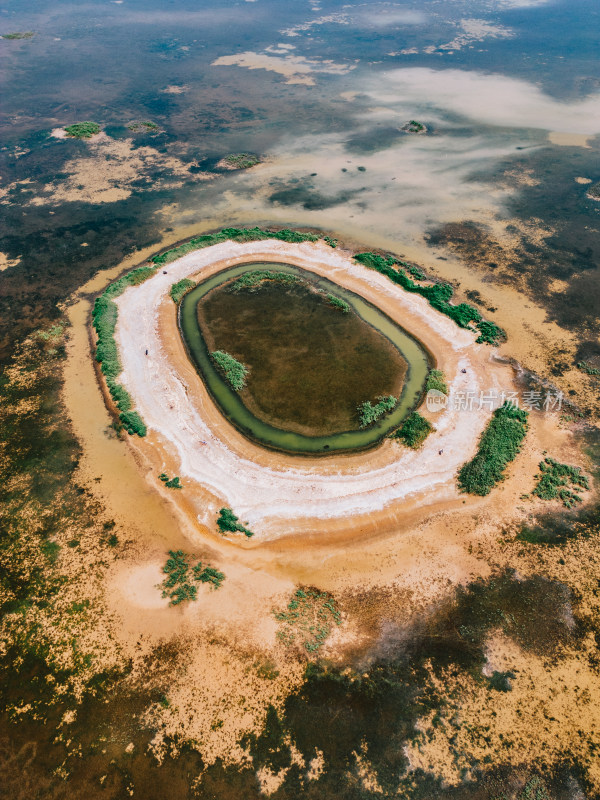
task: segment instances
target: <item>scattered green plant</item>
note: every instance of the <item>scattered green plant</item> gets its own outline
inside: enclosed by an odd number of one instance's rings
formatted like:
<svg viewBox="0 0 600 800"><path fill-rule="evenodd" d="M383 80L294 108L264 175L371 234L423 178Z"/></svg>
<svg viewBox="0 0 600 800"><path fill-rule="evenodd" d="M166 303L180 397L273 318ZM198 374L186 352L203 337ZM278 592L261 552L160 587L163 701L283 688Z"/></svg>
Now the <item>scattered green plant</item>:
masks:
<svg viewBox="0 0 600 800"><path fill-rule="evenodd" d="M217 520L217 525L221 533L232 532L242 532L249 538L255 534L252 531L245 527L239 522L239 518L233 513L232 509L228 508L221 508Z"/></svg>
<svg viewBox="0 0 600 800"><path fill-rule="evenodd" d="M360 427L363 428L373 424L386 414L393 410L397 403L397 399L393 396L379 396L375 405L368 401L364 402L359 405L357 410L359 415Z"/></svg>
<svg viewBox="0 0 600 800"><path fill-rule="evenodd" d="M323 239L330 247L335 248L336 248L338 241L338 240L329 236L324 236Z"/></svg>
<svg viewBox="0 0 600 800"><path fill-rule="evenodd" d="M539 463L540 473L536 476L537 484L531 493L541 499L560 499L565 507L570 508L582 501L581 496L575 492L574 488L586 490L590 489L588 479L582 473L580 468L560 463L551 458L547 457Z"/></svg>
<svg viewBox="0 0 600 800"><path fill-rule="evenodd" d="M137 411L125 411L120 413L119 418L125 430L131 435L135 434L141 437L145 436L147 432L147 428Z"/></svg>
<svg viewBox="0 0 600 800"><path fill-rule="evenodd" d="M581 361L577 363L577 368L583 372L589 375L594 376L600 376L600 369L594 367L585 361Z"/></svg>
<svg viewBox="0 0 600 800"><path fill-rule="evenodd" d="M167 576L161 584L162 596L170 599L170 605L177 605L187 600L197 600L197 582L209 583L216 588L220 588L225 578L224 574L211 566L204 566L200 560L192 566L191 561L192 557L180 550L175 551L169 551L169 556L163 568L163 572Z"/></svg>
<svg viewBox="0 0 600 800"><path fill-rule="evenodd" d="M246 366L224 351L215 351L210 354L214 362L232 388L236 391L240 391L244 388L249 370Z"/></svg>
<svg viewBox="0 0 600 800"><path fill-rule="evenodd" d="M342 299L332 294L328 294L326 299L330 305L346 314L350 312L350 307L348 303Z"/></svg>
<svg viewBox="0 0 600 800"><path fill-rule="evenodd" d="M173 302L177 305L185 294L196 285L194 281L188 278L185 278L173 284L170 289L170 295Z"/></svg>
<svg viewBox="0 0 600 800"><path fill-rule="evenodd" d="M431 369L428 374L425 386L425 391L436 390L444 394L448 395L448 389L443 371L436 369Z"/></svg>
<svg viewBox="0 0 600 800"><path fill-rule="evenodd" d="M472 329L472 322L478 330L479 335L476 341L497 345L506 338L504 331L494 323L482 319L479 311L474 307L466 303L455 305L449 302L453 294L453 288L448 284L441 283L426 285L421 285L414 282L408 275L398 260L393 257L385 257L372 252L364 252L353 256L356 261L387 276L390 280L410 292L417 293L426 298L432 307L449 317L462 328Z"/></svg>
<svg viewBox="0 0 600 800"><path fill-rule="evenodd" d="M83 121L85 122L75 123L69 126L64 129L68 136L80 139L87 139L101 132L101 128L98 123L90 121Z"/></svg>
<svg viewBox="0 0 600 800"><path fill-rule="evenodd" d="M406 418L401 426L392 434L392 438L396 438L402 440L404 444L413 449L419 449L427 437L434 429L431 423L425 418L417 412L414 412Z"/></svg>
<svg viewBox="0 0 600 800"><path fill-rule="evenodd" d="M285 611L273 612L276 620L282 624L277 634L278 639L288 646L298 643L309 653L317 652L330 634L334 625L341 625L341 616L336 603L332 596L326 592L321 592L313 588L298 588L292 597Z"/></svg>
<svg viewBox="0 0 600 800"><path fill-rule="evenodd" d="M503 474L507 464L515 458L520 449L528 428L528 412L518 408L506 401L501 407L495 410L491 420L480 438L478 451L473 459L462 466L458 474L458 484L460 491L483 496L487 495L496 484L503 479Z"/></svg>
<svg viewBox="0 0 600 800"><path fill-rule="evenodd" d="M231 291L237 292L248 289L254 289L262 285L266 282L285 284L295 284L300 280L297 276L284 272L265 269L263 270L255 270L244 274L237 279L231 286Z"/></svg>

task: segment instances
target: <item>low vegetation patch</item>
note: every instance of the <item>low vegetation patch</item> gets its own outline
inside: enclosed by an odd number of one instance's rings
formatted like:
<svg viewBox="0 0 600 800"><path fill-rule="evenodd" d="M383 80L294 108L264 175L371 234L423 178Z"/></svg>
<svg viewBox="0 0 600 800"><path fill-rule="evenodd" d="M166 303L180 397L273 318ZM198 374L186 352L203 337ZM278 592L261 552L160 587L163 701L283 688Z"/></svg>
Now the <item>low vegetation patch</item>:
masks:
<svg viewBox="0 0 600 800"><path fill-rule="evenodd" d="M350 312L350 307L348 303L342 299L332 294L328 294L326 299L330 305L346 314Z"/></svg>
<svg viewBox="0 0 600 800"><path fill-rule="evenodd" d="M539 463L540 473L536 476L537 482L532 494L541 499L560 499L566 508L570 508L582 501L581 496L576 493L575 489L589 490L589 482L587 477L583 475L580 468L560 463L548 457Z"/></svg>
<svg viewBox="0 0 600 800"><path fill-rule="evenodd" d="M114 337L118 312L114 299L125 291L130 286L139 285L155 273L157 267L139 267L109 285L102 294L96 299L92 313L92 323L97 335L96 350L96 361L100 363L101 370L105 377L108 389L112 399L120 412L119 419L124 429L131 435L146 436L147 429L139 414L132 409L133 404L131 395L115 380L122 370Z"/></svg>
<svg viewBox="0 0 600 800"><path fill-rule="evenodd" d="M255 166L260 163L261 159L257 155L248 153L240 153L236 154L231 154L223 158L221 162L226 169L239 170L248 169Z"/></svg>
<svg viewBox="0 0 600 800"><path fill-rule="evenodd" d="M285 611L274 612L275 619L282 624L277 634L278 639L287 646L298 644L305 650L311 653L317 652L331 633L333 626L341 624L341 616L336 603L332 596L325 592L321 592L312 588L298 588L292 597Z"/></svg>
<svg viewBox="0 0 600 800"><path fill-rule="evenodd" d="M1 38L7 40L16 40L29 39L34 37L35 33L32 31L27 31L23 32L15 32L1 35Z"/></svg>
<svg viewBox="0 0 600 800"><path fill-rule="evenodd" d="M285 284L295 284L301 280L296 276L287 272L268 270L255 270L246 273L233 282L230 290L236 293L243 290L254 289L259 287L266 282Z"/></svg>
<svg viewBox="0 0 600 800"><path fill-rule="evenodd" d="M415 133L421 133L426 130L426 126L422 123L418 121L414 120L410 120L403 128L404 131Z"/></svg>
<svg viewBox="0 0 600 800"><path fill-rule="evenodd" d="M324 236L323 239L330 247L335 248L337 247L338 240L334 238L328 236Z"/></svg>
<svg viewBox="0 0 600 800"><path fill-rule="evenodd" d="M175 304L178 304L186 293L196 285L194 281L187 278L185 278L173 284L170 289L170 294L171 298Z"/></svg>
<svg viewBox="0 0 600 800"><path fill-rule="evenodd" d="M164 472L159 474L158 478L163 482L167 488L176 489L182 489L183 486L178 475L170 479L168 475Z"/></svg>
<svg viewBox="0 0 600 800"><path fill-rule="evenodd" d="M228 508L221 508L217 520L217 525L221 533L232 532L242 532L249 538L255 534L252 531L245 527L239 522L239 518L233 513L232 509Z"/></svg>
<svg viewBox="0 0 600 800"><path fill-rule="evenodd" d="M289 243L314 242L318 241L320 237L314 234L300 232L289 229L273 231L256 228L225 228L216 233L194 237L187 242L152 258L154 264L161 266L174 260L190 252L227 241L247 242L272 239Z"/></svg>
<svg viewBox="0 0 600 800"><path fill-rule="evenodd" d="M473 459L462 466L458 475L458 484L460 491L481 496L487 495L496 484L503 479L505 467L516 457L520 449L528 428L528 412L520 409L506 401L501 407L495 410L492 418L480 439L477 453Z"/></svg>
<svg viewBox="0 0 600 800"><path fill-rule="evenodd" d="M155 123L150 121L135 121L128 124L127 127L129 130L135 133L155 131L159 130L159 126Z"/></svg>
<svg viewBox="0 0 600 800"><path fill-rule="evenodd" d="M419 449L427 437L434 429L431 423L425 418L417 412L414 412L406 418L401 427L392 434L392 438L400 439L404 444L413 449Z"/></svg>
<svg viewBox="0 0 600 800"><path fill-rule="evenodd" d="M431 369L428 374L425 386L425 391L435 390L447 395L448 393L448 389L443 371L436 369Z"/></svg>
<svg viewBox="0 0 600 800"><path fill-rule="evenodd" d="M449 317L462 328L473 329L473 324L479 332L476 342L497 345L506 338L504 331L494 323L483 320L478 309L466 303L455 305L449 302L453 295L453 288L448 284L441 283L424 285L419 283L415 283L408 275L406 271L407 265L391 256L387 258L372 252L364 252L354 256L355 260L367 267L375 270L385 275L395 283L410 292L417 293L426 298L432 307Z"/></svg>
<svg viewBox="0 0 600 800"><path fill-rule="evenodd" d="M162 570L167 576L163 581L161 585L163 597L170 599L170 605L177 605L187 600L197 600L197 583L209 583L216 589L220 588L225 578L224 574L210 565L204 565L200 560L193 564L193 557L180 550L175 551L169 551L169 556Z"/></svg>
<svg viewBox="0 0 600 800"><path fill-rule="evenodd" d="M393 410L397 403L397 399L393 396L381 396L377 398L377 402L373 404L369 401L364 402L359 405L357 410L359 415L360 427L363 428L373 424L386 414Z"/></svg>
<svg viewBox="0 0 600 800"><path fill-rule="evenodd" d="M240 391L244 388L249 370L246 366L224 351L213 351L210 355L216 365L232 388L236 391Z"/></svg>
<svg viewBox="0 0 600 800"><path fill-rule="evenodd" d="M97 134L102 130L98 123L90 121L83 121L85 122L76 123L66 127L64 129L68 136L80 139L88 139Z"/></svg>

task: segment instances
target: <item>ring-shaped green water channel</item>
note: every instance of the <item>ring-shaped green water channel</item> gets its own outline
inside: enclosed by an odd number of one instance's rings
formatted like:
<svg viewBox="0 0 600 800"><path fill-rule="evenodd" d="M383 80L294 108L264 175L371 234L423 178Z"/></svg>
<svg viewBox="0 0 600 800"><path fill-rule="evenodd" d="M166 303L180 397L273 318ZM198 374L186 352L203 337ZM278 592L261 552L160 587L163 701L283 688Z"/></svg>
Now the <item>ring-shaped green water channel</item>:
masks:
<svg viewBox="0 0 600 800"><path fill-rule="evenodd" d="M254 262L239 265L221 271L200 283L183 297L179 307L179 327L189 356L223 415L241 432L251 440L272 449L299 455L330 455L334 453L363 450L374 446L400 425L404 418L415 408L422 396L427 375L433 361L425 346L367 300L321 276L293 265L273 262ZM368 428L352 430L327 436L309 436L277 428L255 417L246 407L237 393L228 385L214 365L199 327L196 310L198 304L211 290L242 275L260 269L270 269L291 274L311 283L317 289L334 295L347 302L361 319L384 335L401 353L408 365L408 369L398 404L392 412Z"/></svg>

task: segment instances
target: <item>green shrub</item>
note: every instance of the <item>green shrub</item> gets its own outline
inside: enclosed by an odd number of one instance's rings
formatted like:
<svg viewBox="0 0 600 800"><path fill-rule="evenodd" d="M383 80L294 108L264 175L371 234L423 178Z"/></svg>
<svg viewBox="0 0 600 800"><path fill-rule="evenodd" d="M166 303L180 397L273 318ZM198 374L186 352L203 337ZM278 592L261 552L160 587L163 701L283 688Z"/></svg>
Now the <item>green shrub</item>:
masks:
<svg viewBox="0 0 600 800"><path fill-rule="evenodd" d="M81 139L85 139L90 138L94 135L98 134L101 130L100 124L90 121L84 121L84 122L72 124L64 129L68 136Z"/></svg>
<svg viewBox="0 0 600 800"><path fill-rule="evenodd" d="M506 401L501 407L495 410L492 418L480 439L477 453L473 459L462 466L458 475L458 484L460 491L483 496L487 495L496 484L503 479L503 475L506 465L514 459L519 451L528 428L528 412L517 408Z"/></svg>
<svg viewBox="0 0 600 800"><path fill-rule="evenodd" d="M227 381L235 391L240 391L244 388L249 370L246 366L224 351L216 351L209 354Z"/></svg>
<svg viewBox="0 0 600 800"><path fill-rule="evenodd" d="M403 268L398 269L398 260L393 257L386 258L373 252L364 252L354 256L355 260L367 267L387 276L391 281L410 292L417 293L426 298L431 306L452 319L458 326L472 330L472 322L479 331L477 342L484 342L496 345L506 338L503 330L491 322L482 320L480 312L474 307L465 303L454 305L449 302L453 294L453 288L448 284L441 283L429 285L423 285L417 284L408 276Z"/></svg>
<svg viewBox="0 0 600 800"><path fill-rule="evenodd" d="M350 307L348 303L342 299L332 294L328 294L326 299L330 305L346 314L350 312Z"/></svg>
<svg viewBox="0 0 600 800"><path fill-rule="evenodd" d="M587 477L581 473L581 468L559 463L551 458L546 458L539 464L540 474L536 476L538 482L532 493L541 499L554 499L559 498L567 508L571 508L582 500L581 496L573 491L573 488L589 490L589 483Z"/></svg>
<svg viewBox="0 0 600 800"><path fill-rule="evenodd" d="M165 485L167 488L178 489L182 489L183 487L178 476L176 476L171 479L166 481L165 480Z"/></svg>
<svg viewBox="0 0 600 800"><path fill-rule="evenodd" d="M119 419L127 432L131 435L136 434L141 437L145 436L147 432L147 429L139 414L135 411L127 411L119 414Z"/></svg>
<svg viewBox="0 0 600 800"><path fill-rule="evenodd" d="M428 374L425 386L425 391L436 390L444 394L448 395L448 389L443 371L436 369L431 369Z"/></svg>
<svg viewBox="0 0 600 800"><path fill-rule="evenodd" d="M238 292L247 289L253 289L258 287L265 282L270 282L286 284L293 284L299 282L300 279L296 276L287 272L268 270L255 270L244 274L237 279L231 286L231 291Z"/></svg>
<svg viewBox="0 0 600 800"><path fill-rule="evenodd" d="M357 407L360 423L360 427L365 428L374 423L387 413L394 409L397 403L397 398L391 396L381 396L377 398L377 403L373 405L370 401L363 402Z"/></svg>
<svg viewBox="0 0 600 800"><path fill-rule="evenodd" d="M195 282L187 278L185 278L173 284L170 289L170 294L171 298L175 304L179 303L184 295L191 289L195 287Z"/></svg>
<svg viewBox="0 0 600 800"><path fill-rule="evenodd" d="M252 537L254 533L239 523L238 518L230 508L221 508L217 520L218 527L221 533L230 532L243 532L248 538Z"/></svg>
<svg viewBox="0 0 600 800"><path fill-rule="evenodd" d="M417 412L413 412L406 419L400 428L395 431L392 437L400 439L409 447L413 449L419 449L429 434L434 429L429 421Z"/></svg>
<svg viewBox="0 0 600 800"><path fill-rule="evenodd" d="M337 239L328 236L324 236L323 239L330 247L335 248L336 248L338 241Z"/></svg>

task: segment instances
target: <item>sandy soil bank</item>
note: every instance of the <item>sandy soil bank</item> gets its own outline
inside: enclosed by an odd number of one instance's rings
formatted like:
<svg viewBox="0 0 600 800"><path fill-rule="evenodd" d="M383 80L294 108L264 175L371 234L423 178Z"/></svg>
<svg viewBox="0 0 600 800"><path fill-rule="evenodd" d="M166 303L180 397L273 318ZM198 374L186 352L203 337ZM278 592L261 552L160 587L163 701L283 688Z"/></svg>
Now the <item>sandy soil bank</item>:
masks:
<svg viewBox="0 0 600 800"><path fill-rule="evenodd" d="M254 542L304 530L314 533L316 520L368 516L384 510L392 518L417 506L460 500L454 483L457 468L475 453L477 440L491 413L489 407L467 411L445 410L432 416L436 430L417 453L388 441L370 453L328 458L297 458L266 451L246 439L222 418L186 356L176 324L175 308L167 293L172 283L184 277L202 278L231 265L249 260L290 262L326 276L369 299L424 342L434 354L453 391L468 393L477 398L493 389L496 393L513 390L511 370L496 360L494 349L474 343L474 334L460 329L448 318L434 311L423 298L406 293L386 278L353 262L349 254L320 243L288 244L271 241L240 244L228 242L195 252L173 262L139 287L130 288L117 300L119 311L116 339L124 369L119 379L128 390L149 430L148 439L131 442L156 464L157 473L163 469L180 475L186 487L180 499L198 522L214 526L215 511L225 503L256 530Z"/></svg>

